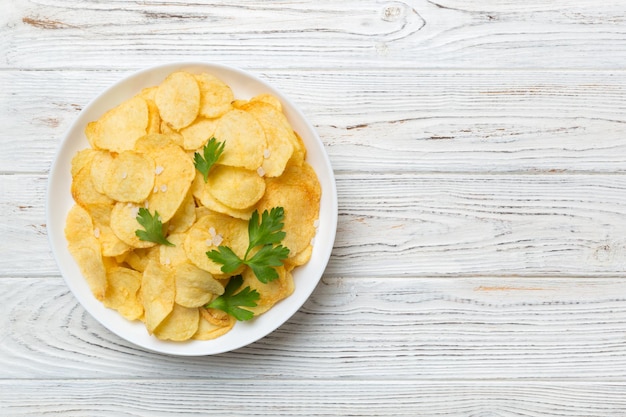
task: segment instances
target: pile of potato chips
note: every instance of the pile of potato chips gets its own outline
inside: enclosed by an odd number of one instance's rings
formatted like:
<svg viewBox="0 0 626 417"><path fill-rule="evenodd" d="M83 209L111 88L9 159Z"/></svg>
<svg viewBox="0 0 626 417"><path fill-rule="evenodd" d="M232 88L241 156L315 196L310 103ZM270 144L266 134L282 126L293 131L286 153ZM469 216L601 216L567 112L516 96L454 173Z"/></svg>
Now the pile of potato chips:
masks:
<svg viewBox="0 0 626 417"><path fill-rule="evenodd" d="M222 273L221 267L206 256L206 252L225 244L240 255L248 246L248 220L255 209L261 212L280 206L285 210L283 245L290 249L289 258L277 270L279 278L266 284L260 282L249 269L242 270L244 285L258 291L261 296L257 306L249 309L257 316L294 291L292 269L309 261L316 231L321 191L317 176L305 159L305 146L284 115L280 101L272 95L264 94L245 100L236 100L229 86L211 74L171 73L159 86L150 87L105 113L101 118L88 124L85 133L91 147L78 152L72 160L72 194L76 203L68 214L65 232L69 249L95 297L127 319L143 321L149 333L163 340L213 339L228 332L235 325L235 319L223 311L203 307L221 294L231 277ZM136 218L141 207L158 212L164 227L164 235L174 246L160 245L139 239L134 232L141 228ZM223 153L209 173L207 183L194 166L194 157L212 137L225 144Z"/></svg>

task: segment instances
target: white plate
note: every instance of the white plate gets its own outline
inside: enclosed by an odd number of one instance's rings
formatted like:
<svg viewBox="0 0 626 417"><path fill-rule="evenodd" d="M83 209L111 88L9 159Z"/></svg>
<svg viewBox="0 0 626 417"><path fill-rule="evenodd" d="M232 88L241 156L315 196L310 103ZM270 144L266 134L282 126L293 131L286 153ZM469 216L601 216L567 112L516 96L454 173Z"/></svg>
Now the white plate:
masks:
<svg viewBox="0 0 626 417"><path fill-rule="evenodd" d="M338 211L336 185L331 165L322 143L312 126L289 99L262 80L241 70L221 65L201 63L174 63L142 70L120 81L102 93L83 109L64 137L50 171L47 199L47 228L52 250L65 281L77 299L94 318L111 331L126 340L148 350L174 355L193 356L216 354L237 349L256 341L272 332L292 316L305 302L317 285L327 265L335 238ZM176 70L187 70L191 72L210 72L230 85L236 98L245 99L261 93L270 93L280 98L286 115L293 127L301 136L307 148L307 160L317 173L322 189L319 226L311 259L307 264L294 270L295 291L291 296L280 302L264 314L248 322L238 322L230 332L214 340L205 341L172 342L162 341L148 334L143 323L127 321L115 311L104 307L92 294L68 250L64 232L65 221L68 211L74 203L70 191L71 180L70 169L71 160L77 151L89 146L83 132L87 123L97 119L107 110L139 92L142 88L157 85L162 82L167 75Z"/></svg>

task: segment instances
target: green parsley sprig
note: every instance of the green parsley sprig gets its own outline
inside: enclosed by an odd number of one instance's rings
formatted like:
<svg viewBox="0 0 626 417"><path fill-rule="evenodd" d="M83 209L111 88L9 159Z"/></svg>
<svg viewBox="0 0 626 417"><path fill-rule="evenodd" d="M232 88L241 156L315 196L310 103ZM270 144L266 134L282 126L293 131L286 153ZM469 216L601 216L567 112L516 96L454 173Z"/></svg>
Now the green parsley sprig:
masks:
<svg viewBox="0 0 626 417"><path fill-rule="evenodd" d="M276 206L269 211L265 210L262 214L259 223L259 214L256 209L250 218L248 226L249 244L243 259L239 258L232 249L226 246L219 246L218 249L206 252L207 256L213 261L222 265L221 271L228 274L234 272L242 265L246 265L250 267L259 281L266 283L278 278L278 273L274 267L281 266L283 261L289 255L289 249L279 244L286 234L282 229L284 225L284 209ZM251 250L260 246L262 247L250 257Z"/></svg>
<svg viewBox="0 0 626 417"><path fill-rule="evenodd" d="M147 208L140 208L136 219L140 225L144 227L144 231L139 229L135 231L136 236L143 241L148 241L169 246L176 246L167 240L163 234L163 225L157 210L153 217Z"/></svg>
<svg viewBox="0 0 626 417"><path fill-rule="evenodd" d="M194 164L197 170L203 175L205 183L208 181L208 175L211 168L217 161L223 152L224 150L225 142L220 142L213 136L203 148L202 154L198 152L195 152L194 157Z"/></svg>
<svg viewBox="0 0 626 417"><path fill-rule="evenodd" d="M260 294L255 290L251 290L249 286L235 294L234 292L242 286L244 280L240 274L231 278L225 288L224 293L206 305L205 308L213 308L221 310L236 318L238 321L244 321L252 319L254 315L251 311L239 307L249 307L257 307L257 302L260 298Z"/></svg>

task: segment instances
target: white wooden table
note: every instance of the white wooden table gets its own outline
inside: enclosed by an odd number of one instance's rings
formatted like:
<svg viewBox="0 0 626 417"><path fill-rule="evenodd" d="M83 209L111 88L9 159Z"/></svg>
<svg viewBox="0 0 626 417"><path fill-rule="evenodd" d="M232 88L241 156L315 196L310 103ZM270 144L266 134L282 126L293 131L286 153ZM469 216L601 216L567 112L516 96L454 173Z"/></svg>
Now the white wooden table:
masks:
<svg viewBox="0 0 626 417"><path fill-rule="evenodd" d="M254 1L1 0L0 31L0 415L127 416L208 415L215 416L338 415L439 416L624 416L626 407L626 2L582 0ZM62 136L81 109L99 92L129 73L151 65L192 59L242 67L271 83L298 103L317 129L330 156L337 178L340 217L332 259L314 295L291 320L267 337L238 351L210 357L180 358L146 352L114 336L84 311L62 280L46 240L45 197L48 170Z"/></svg>

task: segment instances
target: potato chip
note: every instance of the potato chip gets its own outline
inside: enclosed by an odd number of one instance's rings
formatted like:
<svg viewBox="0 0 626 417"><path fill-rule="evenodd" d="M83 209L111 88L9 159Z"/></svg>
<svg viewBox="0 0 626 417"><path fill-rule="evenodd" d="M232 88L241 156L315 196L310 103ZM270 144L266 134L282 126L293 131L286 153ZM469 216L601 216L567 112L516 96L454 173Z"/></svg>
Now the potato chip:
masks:
<svg viewBox="0 0 626 417"><path fill-rule="evenodd" d="M241 259L244 256L248 245L248 227L247 222L217 213L212 213L197 220L195 224L189 229L184 243L184 247L188 257L195 265L217 277L223 276L221 269L221 265L214 262L207 257L206 252L216 249L221 245L229 246Z"/></svg>
<svg viewBox="0 0 626 417"><path fill-rule="evenodd" d="M108 257L116 257L124 254L130 251L131 247L117 237L110 226L111 214L114 205L106 204L95 204L88 207L88 212L92 219L94 226L94 235L101 245L101 251L103 256Z"/></svg>
<svg viewBox="0 0 626 417"><path fill-rule="evenodd" d="M155 161L149 156L132 151L125 151L120 153L110 162L104 182L103 187L105 194L116 201L123 202L132 202L136 203L143 202L152 191L155 181Z"/></svg>
<svg viewBox="0 0 626 417"><path fill-rule="evenodd" d="M94 150L98 149L95 142L96 141L97 129L98 124L97 121L92 121L87 124L84 131L86 137L89 143Z"/></svg>
<svg viewBox="0 0 626 417"><path fill-rule="evenodd" d="M71 254L77 263L80 270L93 294L97 299L101 300L105 298L107 284L106 273L103 262L99 243L95 237L93 225L91 218L86 210L78 205L74 205L70 210L67 217L65 231L65 235L68 242L68 249Z"/></svg>
<svg viewBox="0 0 626 417"><path fill-rule="evenodd" d="M211 340L221 336L231 330L235 323L235 319L230 316L225 315L230 318L227 323L223 324L214 324L210 322L205 318L206 314L204 313L208 310L201 308L199 309L202 314L199 323L198 329L192 338L196 340Z"/></svg>
<svg viewBox="0 0 626 417"><path fill-rule="evenodd" d="M216 165L213 169L208 177L207 185L209 191L218 201L227 206L239 210L243 210L252 207L263 195L265 191L265 183L264 179L260 177L256 171L251 171L243 168L221 165Z"/></svg>
<svg viewBox="0 0 626 417"><path fill-rule="evenodd" d="M154 331L155 336L162 340L183 341L190 339L198 330L200 315L198 308L188 308L175 303L172 311Z"/></svg>
<svg viewBox="0 0 626 417"><path fill-rule="evenodd" d="M300 166L304 163L306 156L306 148L304 143L302 139L297 132L293 131L297 142L294 143L294 151L287 165L292 166Z"/></svg>
<svg viewBox="0 0 626 417"><path fill-rule="evenodd" d="M72 177L75 177L78 172L82 168L87 165L91 165L92 158L99 152L97 150L89 148L78 151L72 159L71 164L71 170L70 172Z"/></svg>
<svg viewBox="0 0 626 417"><path fill-rule="evenodd" d="M201 308L200 311L203 318L209 323L215 326L224 327L232 327L236 321L235 319L224 311L212 308Z"/></svg>
<svg viewBox="0 0 626 417"><path fill-rule="evenodd" d="M180 130L180 133L183 138L183 148L186 150L196 150L202 148L213 136L217 126L219 119L211 119L199 118L190 125Z"/></svg>
<svg viewBox="0 0 626 417"><path fill-rule="evenodd" d="M200 90L194 76L188 72L179 71L171 74L159 85L155 94L155 101L162 119L166 121L174 130L179 130L191 124L196 118L198 114L200 106Z"/></svg>
<svg viewBox="0 0 626 417"><path fill-rule="evenodd" d="M250 208L241 210L232 208L225 205L219 201L211 194L209 186L204 181L202 174L198 173L192 184L192 192L195 198L199 200L202 205L201 209L203 208L212 211L228 215L232 217L247 220L250 218L254 209ZM197 214L197 218L202 217Z"/></svg>
<svg viewBox="0 0 626 417"><path fill-rule="evenodd" d="M161 126L160 130L161 134L166 135L172 142L181 147L185 146L184 145L184 140L183 135L171 128L165 121L161 121Z"/></svg>
<svg viewBox="0 0 626 417"><path fill-rule="evenodd" d="M143 272L147 266L150 261L159 262L160 250L160 246L154 246L149 248L137 248L127 253L124 259L124 262L133 269L139 272Z"/></svg>
<svg viewBox="0 0 626 417"><path fill-rule="evenodd" d="M75 202L84 207L94 204L113 204L113 200L96 190L91 174L91 163L87 163L84 167L77 172L73 179L71 187L71 192Z"/></svg>
<svg viewBox="0 0 626 417"><path fill-rule="evenodd" d="M205 117L210 118L215 118L221 116L231 109L231 103L234 98L233 93L230 87L218 78L208 73L203 73L195 76L201 91L201 97L200 114Z"/></svg>
<svg viewBox="0 0 626 417"><path fill-rule="evenodd" d="M113 157L109 151L104 150L102 151L96 151L92 159L90 166L90 172L95 189L101 194L105 194L104 188L104 184L106 180L109 170L110 165L113 160Z"/></svg>
<svg viewBox="0 0 626 417"><path fill-rule="evenodd" d="M321 192L317 176L309 164L305 162L301 167L288 167L281 177L267 179L265 195L257 205L259 212L270 210L274 207L283 207L285 216L283 230L286 234L282 244L290 249L289 258L294 257L311 245L312 240L316 234L315 223L319 216L319 207Z"/></svg>
<svg viewBox="0 0 626 417"><path fill-rule="evenodd" d="M161 119L158 108L154 100L155 99L146 99L146 103L148 107L148 124L146 130L147 134L157 133L161 133Z"/></svg>
<svg viewBox="0 0 626 417"><path fill-rule="evenodd" d="M168 233L182 233L187 231L192 226L196 219L196 207L191 188L187 195L174 215L170 220L168 224Z"/></svg>
<svg viewBox="0 0 626 417"><path fill-rule="evenodd" d="M250 99L250 102L259 102L266 103L272 106L277 110L282 113L282 104L278 98L271 94L267 93L263 93L256 96Z"/></svg>
<svg viewBox="0 0 626 417"><path fill-rule="evenodd" d="M174 308L175 292L175 278L171 269L161 266L158 262L150 261L143 272L140 293L145 313L145 323L148 331L151 335L155 330Z"/></svg>
<svg viewBox="0 0 626 417"><path fill-rule="evenodd" d="M186 307L200 307L206 304L219 295L223 294L224 288L221 283L214 279L210 273L200 268L189 262L177 264L173 267L176 279L176 303Z"/></svg>
<svg viewBox="0 0 626 417"><path fill-rule="evenodd" d="M294 289L293 277L291 273L286 271L284 267L276 267L279 277L276 279L267 283L261 283L251 269L247 268L242 274L243 278L242 288L249 287L259 293L260 297L256 307L247 307L245 308L253 312L256 317L268 310L279 301L287 297L293 293Z"/></svg>
<svg viewBox="0 0 626 417"><path fill-rule="evenodd" d="M252 101L241 108L254 116L261 126L265 134L268 146L267 150L264 151L264 160L262 166L265 176L274 177L281 175L285 167L292 156L297 139L285 116L273 106L262 101Z"/></svg>
<svg viewBox="0 0 626 417"><path fill-rule="evenodd" d="M93 143L96 148L109 150L113 152L121 152L125 150L132 150L135 142L138 138L146 134L149 120L149 113L148 106L145 99L139 96L135 96L109 111L96 122L92 136Z"/></svg>
<svg viewBox="0 0 626 417"><path fill-rule="evenodd" d="M236 166L241 167L255 171L262 165L264 157L264 152L267 148L267 142L262 128L253 116L242 110L235 109L226 113L220 118L214 135L218 141L225 142L224 151L220 158L219 163L223 165Z"/></svg>
<svg viewBox="0 0 626 417"><path fill-rule="evenodd" d="M189 260L184 249L184 241L186 237L186 233L174 233L167 236L168 241L175 246L158 245L159 255L159 262L163 265L174 267L182 263L188 263Z"/></svg>
<svg viewBox="0 0 626 417"><path fill-rule="evenodd" d="M107 285L106 295L102 303L107 307L117 310L122 316L131 321L139 319L144 314L144 309L139 297L139 291L142 281L142 274L132 269L121 267L115 267L107 271Z"/></svg>
<svg viewBox="0 0 626 417"><path fill-rule="evenodd" d="M117 202L114 206L111 213L111 228L118 238L133 248L146 248L154 246L154 242L140 240L136 235L136 230L144 230L137 220L137 217L140 206L131 203Z"/></svg>

